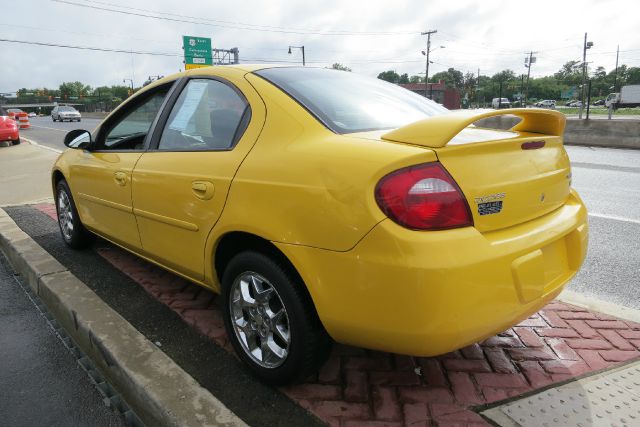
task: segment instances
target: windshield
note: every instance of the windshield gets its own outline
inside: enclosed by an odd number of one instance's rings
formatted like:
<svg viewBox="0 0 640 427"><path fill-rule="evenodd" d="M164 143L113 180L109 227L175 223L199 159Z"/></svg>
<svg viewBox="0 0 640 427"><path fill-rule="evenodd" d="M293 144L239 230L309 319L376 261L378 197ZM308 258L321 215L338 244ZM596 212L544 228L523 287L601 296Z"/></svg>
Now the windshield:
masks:
<svg viewBox="0 0 640 427"><path fill-rule="evenodd" d="M65 106L59 108L59 111L64 112L75 112L76 110L74 108Z"/></svg>
<svg viewBox="0 0 640 427"><path fill-rule="evenodd" d="M399 86L381 80L343 71L314 68L287 67L260 70L255 73L276 85L302 105L334 132L344 133L397 128L424 118L446 113L448 110L436 103Z"/></svg>

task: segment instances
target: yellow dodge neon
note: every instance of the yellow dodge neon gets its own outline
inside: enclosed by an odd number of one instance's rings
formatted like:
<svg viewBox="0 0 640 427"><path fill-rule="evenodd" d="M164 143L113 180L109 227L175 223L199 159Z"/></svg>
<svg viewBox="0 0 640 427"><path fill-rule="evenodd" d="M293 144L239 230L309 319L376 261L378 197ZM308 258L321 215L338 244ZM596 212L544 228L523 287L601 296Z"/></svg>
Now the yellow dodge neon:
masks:
<svg viewBox="0 0 640 427"><path fill-rule="evenodd" d="M532 314L557 295L579 269L585 256L588 236L587 210L571 185L570 163L562 144L565 116L552 110L524 109L449 112L438 104L389 83L338 70L244 65L202 68L167 77L144 88L113 112L92 134L82 130L71 131L64 140L68 148L53 165L52 180L62 237L71 248L88 246L94 234L222 295L226 328L237 354L260 379L273 384L302 380L324 362L332 341L408 355L429 356L452 351L504 330ZM479 119L508 113L522 118L510 131L472 126Z"/></svg>

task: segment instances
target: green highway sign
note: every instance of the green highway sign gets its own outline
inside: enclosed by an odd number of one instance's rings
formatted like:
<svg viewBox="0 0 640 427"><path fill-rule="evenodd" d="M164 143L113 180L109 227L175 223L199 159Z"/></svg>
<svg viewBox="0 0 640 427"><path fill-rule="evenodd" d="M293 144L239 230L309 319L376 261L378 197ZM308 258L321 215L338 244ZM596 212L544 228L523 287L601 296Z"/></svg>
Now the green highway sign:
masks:
<svg viewBox="0 0 640 427"><path fill-rule="evenodd" d="M183 43L184 55L185 69L189 69L201 67L210 66L213 64L212 59L212 48L211 39L207 38L188 36L183 36Z"/></svg>

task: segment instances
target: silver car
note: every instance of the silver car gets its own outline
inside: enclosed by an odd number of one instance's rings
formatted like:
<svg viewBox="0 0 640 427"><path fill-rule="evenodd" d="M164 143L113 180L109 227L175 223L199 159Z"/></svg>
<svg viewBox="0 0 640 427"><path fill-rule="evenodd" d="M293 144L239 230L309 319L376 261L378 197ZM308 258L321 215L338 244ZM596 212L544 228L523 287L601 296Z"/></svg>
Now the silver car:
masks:
<svg viewBox="0 0 640 427"><path fill-rule="evenodd" d="M556 104L555 100L543 100L534 104L536 107L543 108L555 109Z"/></svg>
<svg viewBox="0 0 640 427"><path fill-rule="evenodd" d="M57 106L52 110L51 115L53 122L60 121L66 121L64 120L72 121L76 121L81 122L81 113L74 108L70 106Z"/></svg>

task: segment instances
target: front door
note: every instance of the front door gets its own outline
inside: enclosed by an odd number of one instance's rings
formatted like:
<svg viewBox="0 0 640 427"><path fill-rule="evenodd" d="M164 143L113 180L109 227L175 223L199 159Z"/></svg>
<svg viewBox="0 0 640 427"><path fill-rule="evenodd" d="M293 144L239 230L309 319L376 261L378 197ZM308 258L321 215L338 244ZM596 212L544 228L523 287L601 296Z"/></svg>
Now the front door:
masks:
<svg viewBox="0 0 640 427"><path fill-rule="evenodd" d="M162 264L196 280L204 280L205 245L208 235L222 212L230 185L237 169L257 138L264 120L264 107L252 87L245 81L238 82L242 91L227 81L204 77L190 79L182 91L164 124L161 134L155 133L156 147L143 154L134 169L133 182L133 202L144 253Z"/></svg>
<svg viewBox="0 0 640 427"><path fill-rule="evenodd" d="M140 250L141 246L132 204L132 171L144 151L144 145L152 123L157 114L170 87L161 87L137 100L132 101L132 105L126 105L113 117L103 123L90 150L78 150L77 161L70 167L72 190L82 222L86 227L119 244L135 250Z"/></svg>

